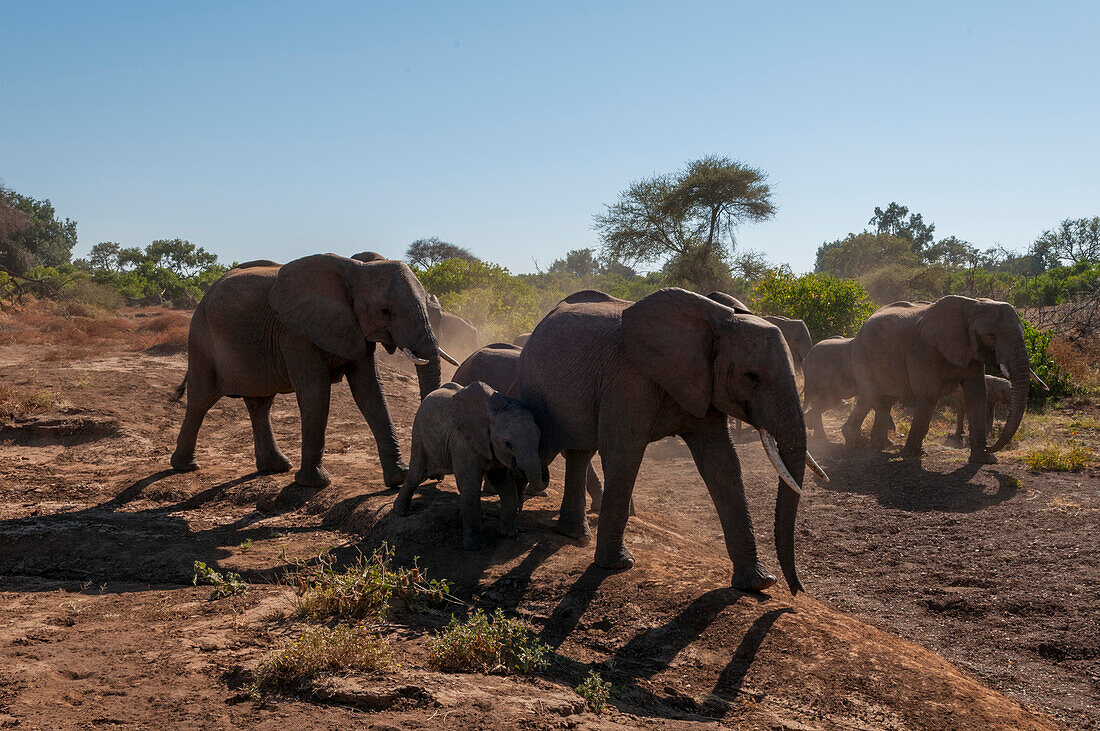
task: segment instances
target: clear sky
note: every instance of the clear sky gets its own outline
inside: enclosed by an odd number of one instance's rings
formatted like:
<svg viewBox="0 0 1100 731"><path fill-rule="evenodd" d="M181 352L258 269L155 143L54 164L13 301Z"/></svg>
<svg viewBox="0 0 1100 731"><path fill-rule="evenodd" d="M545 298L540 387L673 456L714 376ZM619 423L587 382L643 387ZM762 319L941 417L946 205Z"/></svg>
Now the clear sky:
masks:
<svg viewBox="0 0 1100 731"><path fill-rule="evenodd" d="M6 2L0 11L0 181L19 192L52 200L60 213L79 221L79 255L101 240L141 246L156 238L184 237L229 261L372 249L397 257L414 238L436 235L521 272L545 265L569 249L597 245L591 219L631 181L711 153L731 156L768 171L779 210L774 220L741 228L739 243L806 271L818 245L864 227L875 206L897 200L936 224L938 236L954 234L977 245L1021 248L1063 218L1100 215L1100 2L874 3L605 2L179 3Z"/></svg>

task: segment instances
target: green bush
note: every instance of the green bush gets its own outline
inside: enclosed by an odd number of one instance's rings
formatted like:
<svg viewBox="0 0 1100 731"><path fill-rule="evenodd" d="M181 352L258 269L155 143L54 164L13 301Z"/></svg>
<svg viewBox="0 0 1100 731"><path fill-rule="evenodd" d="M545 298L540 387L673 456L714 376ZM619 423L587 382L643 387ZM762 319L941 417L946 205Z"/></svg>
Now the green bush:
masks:
<svg viewBox="0 0 1100 731"><path fill-rule="evenodd" d="M1037 330L1028 322L1023 320L1025 342L1029 356L1031 369L1046 383L1050 390L1045 392L1038 386L1032 383L1029 393L1029 403L1040 404L1049 401L1056 401L1073 394L1074 387L1068 374L1064 373L1057 362L1047 351L1052 337L1050 333Z"/></svg>
<svg viewBox="0 0 1100 731"><path fill-rule="evenodd" d="M817 340L836 335L852 336L875 309L862 286L854 280L838 279L826 274L811 273L795 277L786 267L770 271L756 286L751 306L762 314L779 315L804 320L812 336Z"/></svg>
<svg viewBox="0 0 1100 731"><path fill-rule="evenodd" d="M333 628L319 627L310 630L298 638L287 643L260 662L253 674L253 689L258 691L267 690L301 690L322 675L337 672L382 670L392 665L393 657L388 645L384 639L362 627L341 624Z"/></svg>
<svg viewBox="0 0 1100 731"><path fill-rule="evenodd" d="M224 575L201 561L195 560L193 566L194 570L193 585L205 584L212 585L214 589L210 597L211 600L228 597L245 591L248 587L239 574L227 571Z"/></svg>
<svg viewBox="0 0 1100 731"><path fill-rule="evenodd" d="M427 291L437 296L444 309L467 319L477 327L482 341L499 341L510 342L516 335L531 330L540 318L541 312L534 288L521 277L513 276L505 267L483 262L452 258L415 272Z"/></svg>
<svg viewBox="0 0 1100 731"><path fill-rule="evenodd" d="M586 708L600 716L606 709L608 700L610 699L611 683L603 680L599 673L594 668L585 679L575 690L585 701Z"/></svg>
<svg viewBox="0 0 1100 731"><path fill-rule="evenodd" d="M545 667L548 647L538 642L521 622L505 616L499 607L491 618L480 609L473 611L464 622L452 616L450 624L429 642L429 661L432 666L445 671L495 673L529 673Z"/></svg>

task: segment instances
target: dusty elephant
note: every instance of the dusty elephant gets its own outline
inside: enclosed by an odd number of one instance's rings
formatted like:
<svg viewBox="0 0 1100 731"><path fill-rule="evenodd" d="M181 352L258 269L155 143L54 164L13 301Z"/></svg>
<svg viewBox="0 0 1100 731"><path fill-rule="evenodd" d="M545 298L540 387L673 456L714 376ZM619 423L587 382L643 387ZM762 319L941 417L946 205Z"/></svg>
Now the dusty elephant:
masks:
<svg viewBox="0 0 1100 731"><path fill-rule="evenodd" d="M447 383L424 398L414 419L409 472L395 501L395 510L401 515L408 514L415 489L431 474L454 474L460 495L460 509L464 549L475 550L485 547L486 543L481 527L480 493L483 478L492 483L500 497L501 506L496 526L498 534L509 536L516 534L515 518L521 506L524 487L529 483L540 489L545 487L542 464L539 457L539 431L531 414L515 400L500 393L478 380L464 388L455 383Z"/></svg>
<svg viewBox="0 0 1100 731"><path fill-rule="evenodd" d="M995 410L998 405L1009 406L1011 394L1011 382L1003 378L985 375L987 406L985 416L987 434L992 430ZM956 415L956 429L951 439L961 442L964 432L964 422L966 413L964 392L961 386L954 390L953 398Z"/></svg>
<svg viewBox="0 0 1100 731"><path fill-rule="evenodd" d="M461 385L467 385L476 381L481 381L498 391L505 393L512 393L512 388L518 375L521 347L500 343L495 343L480 349L467 358L456 371L452 380ZM598 513L602 506L603 486L594 468L589 462L586 477L586 488L591 500L590 512ZM631 515L635 514L632 498L629 509Z"/></svg>
<svg viewBox="0 0 1100 731"><path fill-rule="evenodd" d="M913 419L902 456L918 457L938 398L957 384L962 384L970 430L970 461L978 464L997 462L994 453L1008 444L1018 428L1026 407L1030 369L1021 320L1011 304L987 299L974 299L952 295L931 303L896 302L878 309L863 325L851 343L853 372L858 392L855 406L842 430L848 446L864 446L860 425L872 407L876 413L870 444L873 449L887 446L888 415L893 402L903 399L914 401ZM985 365L1003 369L1011 382L1010 408L1006 424L996 444L987 447Z"/></svg>
<svg viewBox="0 0 1100 731"><path fill-rule="evenodd" d="M187 393L186 413L171 460L172 467L183 472L199 468L194 456L197 434L206 413L221 396L243 397L252 423L257 469L261 472L286 472L292 465L274 442L269 413L275 394L295 392L302 420L301 466L294 476L298 484L319 487L329 484L331 477L322 465L331 385L346 376L355 400L368 423L376 441L386 484L394 487L402 483L406 471L375 365L376 342L391 352L400 349L417 364L421 396L439 387L441 355L427 317L426 292L407 265L401 262L381 260L367 262L321 253L281 265L265 260L237 266L212 285L196 309L189 330L187 374L178 394Z"/></svg>
<svg viewBox="0 0 1100 731"><path fill-rule="evenodd" d="M545 464L560 452L566 456L566 487L557 529L582 541L592 535L585 516L584 483L588 462L598 450L604 466L605 491L596 544L595 564L608 569L629 568L635 560L623 540L629 501L647 444L675 433L686 441L716 506L734 569L732 583L738 589L759 590L774 584L776 578L760 564L743 486L739 461L726 422L730 415L757 426L765 451L781 476L775 514L776 549L791 592L801 590L794 559L794 523L807 459L805 430L790 353L778 328L752 315L742 315L705 297L679 289L663 289L633 304L595 291L579 292L563 300L537 326L521 353L517 395L533 413L542 434L542 457Z"/></svg>
<svg viewBox="0 0 1100 731"><path fill-rule="evenodd" d="M436 295L429 295L428 302L428 317L440 346L460 360L466 358L478 348L478 340L479 334L477 328L467 320L443 309Z"/></svg>
<svg viewBox="0 0 1100 731"><path fill-rule="evenodd" d="M825 412L841 406L845 400L856 396L857 390L852 370L851 357L851 338L836 336L819 342L811 348L803 362L804 385L803 390L803 404L807 421L807 427L815 438L828 441L828 436L823 426L822 417ZM895 427L891 414L887 414L887 431L893 431Z"/></svg>

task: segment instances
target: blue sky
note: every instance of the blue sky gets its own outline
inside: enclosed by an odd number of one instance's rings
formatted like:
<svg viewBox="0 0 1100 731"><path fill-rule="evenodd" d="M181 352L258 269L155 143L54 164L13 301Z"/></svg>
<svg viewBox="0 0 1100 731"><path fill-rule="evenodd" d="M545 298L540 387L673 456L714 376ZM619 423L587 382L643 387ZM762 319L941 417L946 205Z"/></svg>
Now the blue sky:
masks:
<svg viewBox="0 0 1100 731"><path fill-rule="evenodd" d="M79 254L104 239L134 246L177 235L218 253L224 261L265 257L285 261L311 252L375 250L396 257L417 237L437 235L520 272L546 265L569 249L598 245L591 219L631 181L712 153L738 158L768 171L780 212L773 220L740 229L739 244L807 271L819 244L864 227L875 206L897 200L936 224L938 236L954 234L979 246L1021 247L1065 217L1100 216L1100 3L454 3L35 3L4 4L0 33L0 181L19 192L51 199L61 214L79 220Z"/></svg>

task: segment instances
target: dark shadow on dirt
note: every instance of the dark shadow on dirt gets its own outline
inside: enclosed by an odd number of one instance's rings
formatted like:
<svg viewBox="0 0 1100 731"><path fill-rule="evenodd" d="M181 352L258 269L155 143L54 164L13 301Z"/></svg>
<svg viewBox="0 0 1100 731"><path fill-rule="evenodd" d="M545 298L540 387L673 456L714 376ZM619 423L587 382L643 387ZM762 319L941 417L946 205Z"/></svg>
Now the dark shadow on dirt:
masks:
<svg viewBox="0 0 1100 731"><path fill-rule="evenodd" d="M871 495L884 507L914 512L937 512L968 513L981 510L1016 497L1019 486L1018 481L996 470L995 466L986 467L998 482L998 490L992 494L987 492L984 486L973 479L984 466L967 462L948 473L925 470L920 461L898 458L895 454L849 449L841 445L817 446L815 454L831 478L829 483L815 482L818 489L856 494Z"/></svg>
<svg viewBox="0 0 1100 731"><path fill-rule="evenodd" d="M555 651L575 629L604 580L615 572L600 568L594 564L590 564L560 601L547 619L538 639Z"/></svg>

